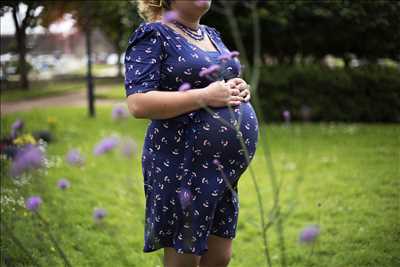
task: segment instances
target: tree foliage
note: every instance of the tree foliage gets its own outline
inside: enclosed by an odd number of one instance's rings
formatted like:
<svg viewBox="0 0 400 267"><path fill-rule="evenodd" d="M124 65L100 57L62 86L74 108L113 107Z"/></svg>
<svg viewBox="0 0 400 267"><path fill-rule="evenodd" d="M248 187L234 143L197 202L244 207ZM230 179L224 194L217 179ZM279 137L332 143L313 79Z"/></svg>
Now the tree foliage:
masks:
<svg viewBox="0 0 400 267"><path fill-rule="evenodd" d="M292 60L297 53L306 56L312 56L318 59L328 54L346 58L350 54L373 61L379 58L385 57L399 60L400 40L400 2L393 1L269 1L258 1L258 11L260 19L262 38L262 52L275 56L283 61L287 59ZM251 55L252 43L252 22L249 15L250 11L246 7L246 1L234 1L234 15L239 23L241 33L247 50ZM212 11L207 14L204 21L208 24L213 25L220 30L229 44L233 46L233 41L226 21L221 19L222 6L221 1L213 3Z"/></svg>

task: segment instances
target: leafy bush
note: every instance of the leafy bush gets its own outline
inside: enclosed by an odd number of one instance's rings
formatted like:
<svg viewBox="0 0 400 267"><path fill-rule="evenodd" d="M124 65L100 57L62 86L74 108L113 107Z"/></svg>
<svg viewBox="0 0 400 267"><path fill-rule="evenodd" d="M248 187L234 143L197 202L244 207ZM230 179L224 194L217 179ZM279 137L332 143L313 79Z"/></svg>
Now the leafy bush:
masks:
<svg viewBox="0 0 400 267"><path fill-rule="evenodd" d="M317 121L390 122L400 122L400 76L398 70L377 66L367 66L351 69L330 69L326 67L317 65L296 65L292 66L280 65L278 66L265 66L262 70L259 92L262 114L266 121L273 121L282 120L282 112L287 109L291 112L293 120L300 120L304 118L303 110L309 108L311 113L311 120Z"/></svg>

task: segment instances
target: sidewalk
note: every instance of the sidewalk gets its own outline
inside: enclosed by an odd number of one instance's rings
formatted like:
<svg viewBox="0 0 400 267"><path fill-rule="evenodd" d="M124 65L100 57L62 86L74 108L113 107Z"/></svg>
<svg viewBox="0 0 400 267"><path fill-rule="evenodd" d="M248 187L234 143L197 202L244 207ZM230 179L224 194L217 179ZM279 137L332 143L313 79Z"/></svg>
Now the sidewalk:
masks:
<svg viewBox="0 0 400 267"><path fill-rule="evenodd" d="M87 106L88 104L87 96L85 91L77 92L65 94L57 96L47 97L28 100L17 101L9 102L0 102L1 117L11 113L19 111L28 111L34 108L56 107L65 106ZM125 99L118 100L106 99L95 99L95 105L105 105L124 104L126 103Z"/></svg>

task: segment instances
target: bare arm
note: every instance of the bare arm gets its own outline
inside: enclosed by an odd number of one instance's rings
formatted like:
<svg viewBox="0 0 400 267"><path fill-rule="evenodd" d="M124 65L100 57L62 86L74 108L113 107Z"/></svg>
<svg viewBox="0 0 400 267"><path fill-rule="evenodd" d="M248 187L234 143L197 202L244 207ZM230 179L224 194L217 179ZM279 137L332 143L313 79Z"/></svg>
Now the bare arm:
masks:
<svg viewBox="0 0 400 267"><path fill-rule="evenodd" d="M184 92L176 91L171 92L163 91L151 91L144 93L140 93L129 95L127 99L130 113L136 118L163 119L173 118L179 115L199 109L202 106L200 101L204 99L204 89L193 89Z"/></svg>
<svg viewBox="0 0 400 267"><path fill-rule="evenodd" d="M238 105L244 99L236 95L240 94L238 89L231 89L222 82L215 82L204 88L194 89L183 91L165 91L153 90L148 92L131 94L127 98L129 112L136 118L163 119L168 119L199 109L204 105L209 105L215 107L219 107L229 105Z"/></svg>

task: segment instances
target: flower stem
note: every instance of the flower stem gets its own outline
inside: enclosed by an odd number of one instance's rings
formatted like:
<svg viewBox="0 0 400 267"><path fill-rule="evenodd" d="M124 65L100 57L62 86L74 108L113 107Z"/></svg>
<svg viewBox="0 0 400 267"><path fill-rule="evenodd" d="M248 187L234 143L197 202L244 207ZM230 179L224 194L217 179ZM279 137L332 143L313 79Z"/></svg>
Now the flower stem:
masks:
<svg viewBox="0 0 400 267"><path fill-rule="evenodd" d="M2 220L3 221L1 221L4 227L10 236L12 240L24 253L30 260L33 265L36 266L41 266L32 256L28 251L23 245L21 241L15 236L12 230L7 224L7 223Z"/></svg>
<svg viewBox="0 0 400 267"><path fill-rule="evenodd" d="M266 231L263 229L266 229L265 217L265 213L263 205L261 193L256 179L255 174L250 164L250 159L248 151L243 139L242 135L240 131L240 124L232 125L225 120L221 118L216 118L218 119L229 127L234 129L238 133L237 136L239 139L240 143L245 155L246 161L247 166L249 166L250 173L256 192L259 210L261 223L262 234L265 248L264 252L267 260L268 266L272 266L272 263L267 244L268 246ZM228 105L231 117L236 120L234 113L230 105ZM212 116L215 113L210 109L204 105L205 110L209 112ZM230 187L230 190L236 193L231 187ZM230 186L229 181L228 184ZM226 179L226 177L223 178Z"/></svg>
<svg viewBox="0 0 400 267"><path fill-rule="evenodd" d="M50 230L50 227L48 223L39 213L40 212L35 212L36 215L39 220L44 224L47 231L49 237L56 249L59 253L65 264L65 266L72 267L72 266L68 259L66 255L63 251L54 237Z"/></svg>

